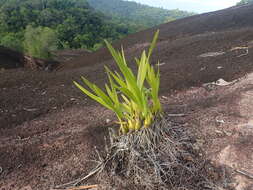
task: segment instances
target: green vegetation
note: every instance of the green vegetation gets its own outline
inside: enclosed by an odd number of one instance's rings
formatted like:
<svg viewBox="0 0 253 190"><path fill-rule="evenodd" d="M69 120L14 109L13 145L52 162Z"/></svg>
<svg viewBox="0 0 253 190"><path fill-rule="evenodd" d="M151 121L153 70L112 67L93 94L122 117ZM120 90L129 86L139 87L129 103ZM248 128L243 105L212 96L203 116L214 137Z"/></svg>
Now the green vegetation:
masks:
<svg viewBox="0 0 253 190"><path fill-rule="evenodd" d="M116 114L119 121L121 133L125 134L131 131L136 131L144 127L145 128L149 127L153 122L156 116L160 114L162 110L158 95L159 91L160 79L159 70L156 72L154 68L149 61L157 40L159 31L155 35L147 55L144 50L140 59L135 58L138 68L137 77L128 65L125 59L124 51L116 51L106 40L106 44L116 63L121 73L111 71L107 66L106 69L110 85L105 84L106 93L97 86L86 79L82 77L83 82L94 92L91 92L76 82L73 83L85 94L107 108L111 110Z"/></svg>
<svg viewBox="0 0 253 190"><path fill-rule="evenodd" d="M31 48L23 47L23 43L28 34L26 29L29 24L35 28L41 27L40 29L47 27L47 30L51 29L57 36L58 40L57 47L58 49L69 48L85 48L91 50L93 50L99 47L103 44L103 39L107 39L110 41L120 38L130 32L127 27L121 26L115 24L101 13L97 12L84 0L21 0L0 0L0 45L5 46L30 53Z"/></svg>
<svg viewBox="0 0 253 190"><path fill-rule="evenodd" d="M253 3L253 0L242 0L238 3L236 4L238 5L251 4Z"/></svg>
<svg viewBox="0 0 253 190"><path fill-rule="evenodd" d="M58 41L55 31L47 27L39 27L35 28L29 25L26 28L24 36L24 47L27 53L33 57L50 59L52 56L51 52L57 49L57 45Z"/></svg>
<svg viewBox="0 0 253 190"><path fill-rule="evenodd" d="M17 33L7 33L6 35L2 36L2 39L0 36L0 44L5 47L6 47L20 51L23 51L23 47L22 40L21 41L22 36L21 36Z"/></svg>
<svg viewBox="0 0 253 190"><path fill-rule="evenodd" d="M194 13L177 10L168 10L160 8L157 8L145 5L130 1L116 0L88 0L88 2L94 9L102 12L107 15L110 15L114 22L119 23L123 23L129 27L137 31L144 29L167 22L196 14Z"/></svg>
<svg viewBox="0 0 253 190"><path fill-rule="evenodd" d="M128 2L120 0L32 0L0 0L0 45L25 52L38 57L45 58L52 57L48 51L55 49L64 49L68 48L73 49L83 48L93 51L104 45L104 38L111 42L114 40L121 38L128 34L168 21L188 16L193 14L176 10L170 11L163 9L150 7L132 2ZM44 44L38 39L33 42L34 33L38 32L41 36L43 30L55 38L53 44L45 42ZM32 32L28 31L28 25ZM50 44L50 48L45 46ZM45 35L41 38L47 38Z"/></svg>

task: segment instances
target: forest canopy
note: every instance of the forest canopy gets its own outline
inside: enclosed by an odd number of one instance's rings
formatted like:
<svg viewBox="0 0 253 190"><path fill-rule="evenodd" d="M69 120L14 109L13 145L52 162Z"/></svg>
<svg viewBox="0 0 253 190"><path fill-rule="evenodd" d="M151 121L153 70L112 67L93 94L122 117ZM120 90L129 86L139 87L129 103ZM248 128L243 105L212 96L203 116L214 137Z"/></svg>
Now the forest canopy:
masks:
<svg viewBox="0 0 253 190"><path fill-rule="evenodd" d="M100 11L107 15L110 15L115 21L115 22L128 24L129 27L133 27L137 30L140 30L152 27L159 24L171 21L185 17L194 15L195 13L191 12L181 11L177 9L173 10L169 10L161 8L153 7L145 5L131 1L115 0L87 0L90 5L96 10Z"/></svg>
<svg viewBox="0 0 253 190"><path fill-rule="evenodd" d="M101 43L104 38L110 39L112 40L117 39L129 33L128 29L110 22L110 20L106 19L104 15L96 11L92 8L89 5L85 0L8 0L0 0L0 32L1 36L0 41L2 45L20 50L23 49L23 45L25 30L28 25L35 27L44 27L51 28L57 34L58 42L58 48L82 48L93 49L95 45ZM16 41L16 47L14 47L13 41Z"/></svg>
<svg viewBox="0 0 253 190"><path fill-rule="evenodd" d="M28 53L33 56L44 58L50 57L49 52L39 53L39 51L45 49L51 50L56 49L73 49L84 48L92 51L102 46L104 38L111 41L121 38L128 34L133 33L164 22L191 15L191 13L176 10L170 11L163 9L151 7L132 2L127 2L120 0L32 0L0 0L0 45ZM31 40L33 36L36 32L46 40L44 44L39 40ZM26 42L33 42L33 47ZM40 50L35 49L43 45ZM53 47L45 47L47 44ZM46 32L45 36L41 35ZM30 28L31 32L28 31Z"/></svg>

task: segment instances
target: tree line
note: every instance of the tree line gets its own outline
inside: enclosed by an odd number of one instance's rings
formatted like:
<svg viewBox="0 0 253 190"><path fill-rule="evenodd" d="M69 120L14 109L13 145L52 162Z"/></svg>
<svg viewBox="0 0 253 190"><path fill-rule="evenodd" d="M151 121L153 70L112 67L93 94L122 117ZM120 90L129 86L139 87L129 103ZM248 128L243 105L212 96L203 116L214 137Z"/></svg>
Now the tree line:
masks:
<svg viewBox="0 0 253 190"><path fill-rule="evenodd" d="M177 9L173 10L169 10L161 8L153 7L145 5L131 1L115 0L88 0L88 3L94 8L104 13L109 16L117 23L122 23L126 24L131 28L137 31L152 27L156 25L171 21L185 17L194 15L195 13L191 12L183 11Z"/></svg>
<svg viewBox="0 0 253 190"><path fill-rule="evenodd" d="M104 38L111 40L118 39L130 32L128 28L114 23L109 19L106 18L103 14L96 11L91 7L89 5L86 0L0 0L0 44L20 51L24 51L30 53L34 56L47 58L46 54L42 55L35 48L41 46L47 38L49 44L44 44L43 45L45 49L47 45L53 45L48 49L82 48L94 50L101 46Z"/></svg>
<svg viewBox="0 0 253 190"><path fill-rule="evenodd" d="M34 0L0 0L0 45L4 46L24 52L36 57L43 58L48 58L52 57L51 51L62 49L75 49L82 48L93 51L103 46L104 40L112 41L123 37L131 33L168 21L190 15L190 13L175 10L171 12L164 9L150 7L131 2L132 3L119 0Z"/></svg>

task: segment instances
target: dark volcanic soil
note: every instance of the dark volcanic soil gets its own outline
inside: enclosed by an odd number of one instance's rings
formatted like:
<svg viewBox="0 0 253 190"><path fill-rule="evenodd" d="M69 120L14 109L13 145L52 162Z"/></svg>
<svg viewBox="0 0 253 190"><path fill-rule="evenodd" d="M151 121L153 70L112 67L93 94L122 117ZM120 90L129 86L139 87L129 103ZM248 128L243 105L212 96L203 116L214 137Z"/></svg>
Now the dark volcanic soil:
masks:
<svg viewBox="0 0 253 190"><path fill-rule="evenodd" d="M0 46L0 69L4 68L6 69L10 69L22 67L24 66L24 64L22 60L23 56L22 54L13 50L11 50L7 48Z"/></svg>
<svg viewBox="0 0 253 190"><path fill-rule="evenodd" d="M32 189L46 189L55 184L65 182L78 176L86 167L84 161L93 150L94 145L101 145L104 131L98 127L105 125L105 120L112 116L99 107L94 107L93 102L83 96L73 85L72 80L79 80L80 74L101 86L105 80L105 74L103 64L113 68L114 64L106 49L102 49L94 53L85 53L81 52L79 57L63 62L60 69L52 72L34 71L22 68L0 71L0 190L3 185L8 189L19 189L27 185L31 185ZM115 43L115 46L124 45L127 57L130 61L148 46L154 32L159 28L160 32L159 42L153 56L153 63L156 64L158 59L160 60L161 80L161 95L175 94L177 90L186 89L193 86L200 86L205 83L215 81L222 78L228 81L239 78L253 71L253 42L253 6L243 6L186 18L135 34ZM13 59L10 57L0 61Z"/></svg>

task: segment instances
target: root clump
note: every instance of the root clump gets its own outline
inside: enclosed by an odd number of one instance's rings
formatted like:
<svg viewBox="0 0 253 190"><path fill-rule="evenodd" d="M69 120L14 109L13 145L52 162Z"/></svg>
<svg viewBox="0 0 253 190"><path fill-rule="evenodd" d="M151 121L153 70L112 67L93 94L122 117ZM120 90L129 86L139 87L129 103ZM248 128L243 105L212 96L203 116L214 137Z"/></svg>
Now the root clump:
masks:
<svg viewBox="0 0 253 190"><path fill-rule="evenodd" d="M100 157L101 161L101 169L97 177L101 185L102 189L145 189L152 190L156 189L187 190L213 190L224 189L216 185L220 182L219 186L227 186L221 179L220 171L202 158L200 152L193 139L192 135L182 126L165 118L161 120L157 120L150 128L146 128L139 131L122 136L116 136L110 135L110 141L109 145L106 149L107 154L104 159Z"/></svg>

